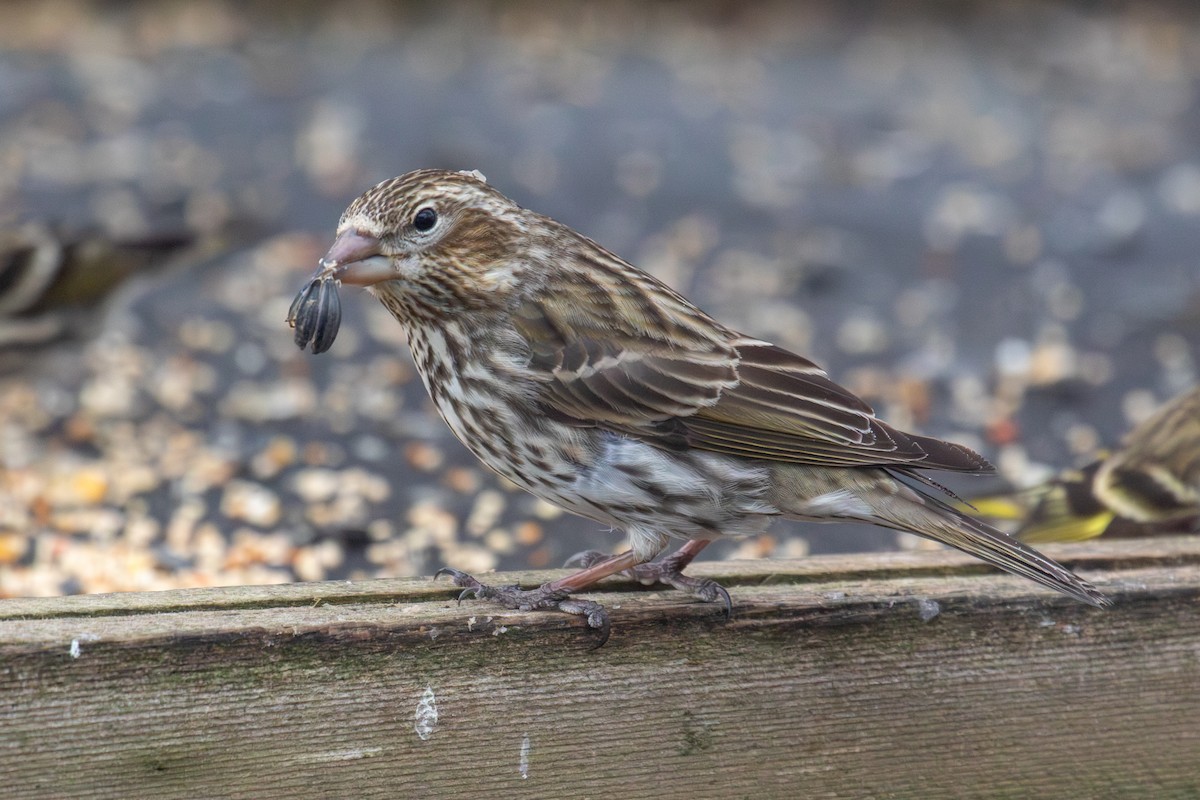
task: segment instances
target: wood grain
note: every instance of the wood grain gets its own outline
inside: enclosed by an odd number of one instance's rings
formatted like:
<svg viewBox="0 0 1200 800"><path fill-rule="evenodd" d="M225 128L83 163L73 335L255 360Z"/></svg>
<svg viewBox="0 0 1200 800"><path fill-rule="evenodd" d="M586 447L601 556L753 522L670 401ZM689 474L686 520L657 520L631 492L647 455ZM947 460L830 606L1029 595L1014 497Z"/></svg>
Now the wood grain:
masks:
<svg viewBox="0 0 1200 800"><path fill-rule="evenodd" d="M12 798L475 798L486 797L829 798L1200 797L1200 537L1094 543L1052 551L1114 597L1114 609L1094 610L946 552L699 564L694 572L723 579L735 599L734 619L672 592L640 590L618 580L590 595L609 606L615 627L610 644L596 651L579 618L507 611L472 600L457 606L449 584L416 579L19 600L0 602L0 783ZM553 572L515 575L530 584Z"/></svg>

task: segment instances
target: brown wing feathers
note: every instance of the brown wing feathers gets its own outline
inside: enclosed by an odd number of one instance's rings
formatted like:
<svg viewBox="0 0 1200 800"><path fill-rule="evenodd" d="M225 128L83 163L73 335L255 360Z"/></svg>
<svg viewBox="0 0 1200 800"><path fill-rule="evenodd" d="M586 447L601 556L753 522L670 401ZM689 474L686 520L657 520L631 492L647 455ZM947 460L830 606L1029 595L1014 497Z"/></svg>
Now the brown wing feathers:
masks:
<svg viewBox="0 0 1200 800"><path fill-rule="evenodd" d="M870 406L832 381L809 360L772 345L753 342L737 345L739 384L723 393L717 404L681 421L691 446L749 457L831 466L903 465L960 471L987 471L992 467L982 458L965 447L924 436L904 433L875 418Z"/></svg>
<svg viewBox="0 0 1200 800"><path fill-rule="evenodd" d="M548 413L579 425L605 427L667 447L686 446L743 457L827 466L886 466L986 472L991 466L971 450L948 442L898 431L875 417L870 405L834 382L813 362L776 346L732 333L679 298L677 304L653 304L656 325L647 325L641 296L654 287L628 282L607 287L592 277L574 304L564 303L557 291L526 302L513 315L514 324L530 346L530 367L544 375L543 402ZM637 276L643 282L654 283L648 276Z"/></svg>
<svg viewBox="0 0 1200 800"><path fill-rule="evenodd" d="M515 326L531 345L531 367L546 374L544 400L555 410L573 417L583 424L606 423L630 432L675 418L693 415L697 409L716 403L723 391L737 384L735 350L728 344L692 333L677 329L676 339L655 338L631 325L629 331L597 330L594 315L576 307L560 306L552 299L524 304L513 317ZM611 303L609 295L598 295L602 298Z"/></svg>

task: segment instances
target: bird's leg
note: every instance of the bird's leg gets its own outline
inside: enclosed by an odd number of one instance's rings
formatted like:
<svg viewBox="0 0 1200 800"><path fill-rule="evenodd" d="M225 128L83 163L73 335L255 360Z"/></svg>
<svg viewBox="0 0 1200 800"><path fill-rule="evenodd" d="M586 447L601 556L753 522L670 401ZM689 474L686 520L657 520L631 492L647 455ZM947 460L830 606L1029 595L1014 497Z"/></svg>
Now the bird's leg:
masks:
<svg viewBox="0 0 1200 800"><path fill-rule="evenodd" d="M688 593L706 602L722 601L728 618L732 611L732 603L729 593L721 585L710 579L695 578L682 574L682 570L709 544L710 540L693 539L688 541L674 553L655 562L635 564L619 571L644 585L664 584ZM611 557L597 551L587 551L572 558L570 562L577 562L588 568L606 563Z"/></svg>
<svg viewBox="0 0 1200 800"><path fill-rule="evenodd" d="M601 604L592 601L571 599L570 594L588 588L607 576L633 568L639 563L632 550L622 554L591 561L584 569L531 590L523 590L516 585L494 587L481 583L470 575L451 568L442 568L435 574L435 578L445 574L450 575L456 585L463 588L459 601L469 596L491 601L506 607L524 611L552 609L585 617L590 627L599 630L599 640L594 647L599 647L607 641L610 631L610 625L607 612Z"/></svg>

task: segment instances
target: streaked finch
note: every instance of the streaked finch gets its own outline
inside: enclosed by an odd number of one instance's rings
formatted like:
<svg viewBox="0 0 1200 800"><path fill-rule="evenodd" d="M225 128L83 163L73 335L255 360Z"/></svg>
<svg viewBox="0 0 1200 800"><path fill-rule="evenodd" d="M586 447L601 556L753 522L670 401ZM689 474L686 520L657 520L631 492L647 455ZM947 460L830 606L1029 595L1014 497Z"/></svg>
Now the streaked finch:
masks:
<svg viewBox="0 0 1200 800"><path fill-rule="evenodd" d="M1065 472L1046 484L1009 495L981 498L975 502L982 514L997 518L1022 520L1015 537L1027 542L1083 541L1103 534L1143 535L1151 533L1188 532L1200 521L1200 386L1174 398L1128 433L1119 449L1081 468Z"/></svg>
<svg viewBox="0 0 1200 800"><path fill-rule="evenodd" d="M561 223L522 208L488 185L479 173L421 170L380 183L355 200L341 216L336 239L317 273L292 308L298 343L319 352L331 346L339 317L336 282L367 287L405 328L418 371L440 414L459 439L488 467L542 499L625 532L631 548L621 555L584 554L583 570L531 590L487 586L457 570L444 570L468 593L518 609L554 608L581 615L606 638L608 617L601 605L569 597L607 576L625 571L645 583L661 582L729 606L728 592L711 581L687 577L681 571L709 541L760 533L777 517L826 522L863 521L932 538L1097 607L1109 603L1102 594L1057 563L935 497L920 469L985 472L991 465L964 446L896 430L875 417L869 405L831 380L812 361L718 323L667 286ZM651 564L673 537L687 541L677 553Z"/></svg>

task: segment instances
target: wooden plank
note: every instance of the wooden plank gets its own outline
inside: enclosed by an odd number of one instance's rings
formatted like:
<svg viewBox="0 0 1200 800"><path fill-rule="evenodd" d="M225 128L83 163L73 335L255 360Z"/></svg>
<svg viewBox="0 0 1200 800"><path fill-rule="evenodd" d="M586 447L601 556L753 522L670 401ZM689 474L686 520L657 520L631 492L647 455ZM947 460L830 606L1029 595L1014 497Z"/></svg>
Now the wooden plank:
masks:
<svg viewBox="0 0 1200 800"><path fill-rule="evenodd" d="M609 644L594 652L579 619L556 614L510 612L471 600L456 607L449 584L417 579L4 601L0 606L0 783L16 798L243 797L663 797L1191 797L1200 795L1200 643L1200 537L1091 544L1053 552L1114 596L1115 608L1100 612L944 552L697 565L696 572L725 580L736 604L734 620L672 592L639 590L617 580L590 595L609 605L615 628Z"/></svg>

